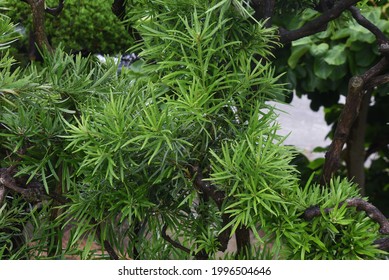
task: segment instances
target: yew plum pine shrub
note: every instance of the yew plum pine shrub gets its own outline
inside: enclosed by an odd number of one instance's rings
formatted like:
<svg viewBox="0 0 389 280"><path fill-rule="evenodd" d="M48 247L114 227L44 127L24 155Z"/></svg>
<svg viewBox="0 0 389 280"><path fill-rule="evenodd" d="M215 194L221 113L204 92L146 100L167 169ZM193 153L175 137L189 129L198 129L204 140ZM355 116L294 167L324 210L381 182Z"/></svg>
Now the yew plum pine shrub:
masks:
<svg viewBox="0 0 389 280"><path fill-rule="evenodd" d="M277 134L276 112L264 102L279 98L284 92L284 86L279 84L270 60L272 47L277 43L275 31L252 18L250 9L238 1L171 0L167 1L141 1L127 14L144 40L132 48L141 58L119 74L112 58L102 63L91 57L69 56L59 48L52 53L43 52L44 64L31 64L25 69L16 69L9 63L3 63L7 57L3 50L0 76L0 110L1 195L0 214L0 258L61 259L77 256L83 259L109 258L158 259L206 259L225 258L258 259L372 259L381 257L383 253L373 243L379 238L378 227L367 215L344 203L348 198L359 199L357 187L346 180L334 179L326 189L310 181L304 186L299 186L299 175L291 164L294 154L293 149L283 144L284 138ZM237 240L237 251L226 252L227 244L232 237ZM309 219L304 216L307 210L318 212ZM65 230L70 232L67 242L61 242ZM8 19L1 17L1 24L5 26ZM101 250L96 250L94 243L101 245Z"/></svg>

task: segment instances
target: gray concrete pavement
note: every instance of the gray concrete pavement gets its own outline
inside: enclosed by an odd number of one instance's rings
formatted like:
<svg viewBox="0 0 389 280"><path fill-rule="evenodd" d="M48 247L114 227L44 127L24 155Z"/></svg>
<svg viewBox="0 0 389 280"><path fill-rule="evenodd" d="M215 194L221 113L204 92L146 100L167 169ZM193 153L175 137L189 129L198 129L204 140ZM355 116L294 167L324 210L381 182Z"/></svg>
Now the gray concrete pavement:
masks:
<svg viewBox="0 0 389 280"><path fill-rule="evenodd" d="M322 106L318 112L312 111L309 106L310 101L304 96L301 98L294 96L292 103L288 104L270 103L280 110L277 113L279 114L278 121L281 127L280 135L289 135L285 142L288 145L294 145L305 154L308 158L312 159L323 155L322 153L318 154L312 152L313 149L318 146L324 147L330 144L330 139L326 139L326 136L331 128L327 125L324 119L324 114Z"/></svg>

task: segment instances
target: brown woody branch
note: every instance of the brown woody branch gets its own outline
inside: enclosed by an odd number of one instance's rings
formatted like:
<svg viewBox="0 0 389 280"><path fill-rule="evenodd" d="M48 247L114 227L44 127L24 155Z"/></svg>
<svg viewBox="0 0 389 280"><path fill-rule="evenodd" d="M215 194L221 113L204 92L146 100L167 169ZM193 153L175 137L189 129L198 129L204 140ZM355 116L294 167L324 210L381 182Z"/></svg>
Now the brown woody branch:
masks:
<svg viewBox="0 0 389 280"><path fill-rule="evenodd" d="M349 84L348 92L343 110L342 111L335 131L333 140L325 156L325 160L321 182L322 186L329 182L334 172L339 168L341 153L350 133L351 128L358 116L363 97L366 91L377 85L386 81L388 75L379 76L389 65L388 59L382 58L377 64L372 67L361 76L355 76L350 79Z"/></svg>
<svg viewBox="0 0 389 280"><path fill-rule="evenodd" d="M372 79L380 74L389 67L389 59L385 58L382 58L378 63L365 72L362 76L362 77L367 84L371 79Z"/></svg>
<svg viewBox="0 0 389 280"><path fill-rule="evenodd" d="M95 219L92 220L92 221L96 226L96 232L97 236L100 241L103 241L104 249L106 250L109 255L111 260L119 260L119 257L112 246L108 240L102 240L101 230L101 226L99 225Z"/></svg>
<svg viewBox="0 0 389 280"><path fill-rule="evenodd" d="M40 189L39 187L32 186L30 187L26 186L25 188L19 186L14 178L13 169L15 168L11 167L9 168L0 168L0 191L2 191L2 195L6 195L5 194L7 190L11 190L17 193L21 194L24 199L29 202L38 202L42 201L42 198L43 194ZM1 199L0 202L2 202Z"/></svg>
<svg viewBox="0 0 389 280"><path fill-rule="evenodd" d="M368 202L360 198L351 198L346 200L343 202L339 203L339 207L345 204L348 205L345 207L355 207L357 211L364 211L370 219L379 224L380 226L379 232L385 235L389 235L389 221L375 206ZM312 220L314 217L318 217L322 215L321 211L319 206L314 206L305 210L302 216L302 218L308 221ZM377 244L381 250L389 251L389 238L384 238L376 241L375 244ZM330 213L335 208L325 208L323 213Z"/></svg>
<svg viewBox="0 0 389 280"><path fill-rule="evenodd" d="M43 49L48 49L46 50L51 51L53 50L48 40L45 30L45 1L43 0L21 0L25 2L26 2L30 5L32 13L33 36L33 41L37 44L38 48ZM34 57L30 58L34 60Z"/></svg>
<svg viewBox="0 0 389 280"><path fill-rule="evenodd" d="M222 207L226 194L222 191L218 190L217 188L204 179L204 174L203 176L202 169L197 165L190 165L189 168L190 173L194 181L194 185L196 189L199 193L203 194L205 200L212 199L216 204L221 211ZM220 243L219 250L222 251L226 251L230 237L231 231L230 229L227 229L218 235L219 245ZM222 216L222 222L223 226L227 225L230 221L230 217L224 213Z"/></svg>
<svg viewBox="0 0 389 280"><path fill-rule="evenodd" d="M353 6L349 8L349 9L351 13L354 18L359 24L367 29L372 33L373 33L376 38L379 48L382 54L387 54L389 46L389 40L383 32L375 25L367 19L362 15L359 9L354 6Z"/></svg>
<svg viewBox="0 0 389 280"><path fill-rule="evenodd" d="M382 238L377 240L373 243L378 246L378 248L384 251L385 251L389 252L389 238Z"/></svg>
<svg viewBox="0 0 389 280"><path fill-rule="evenodd" d="M110 245L109 241L105 240L104 241L104 247L106 251L107 251L110 256L111 259L114 260L118 260L119 258L118 256L111 245Z"/></svg>
<svg viewBox="0 0 389 280"><path fill-rule="evenodd" d="M51 192L47 194L43 191L43 187L39 182L34 181L26 185L25 182L18 181L14 178L16 167L14 164L13 166L6 168L0 168L0 207L4 200L7 191L12 191L21 195L26 201L34 203L35 202L41 202L49 197L63 205L70 202L69 199L62 195L55 192Z"/></svg>
<svg viewBox="0 0 389 280"><path fill-rule="evenodd" d="M331 178L333 173L338 169L340 162L340 157L343 147L347 140L350 133L351 128L358 115L359 110L362 100L364 92L364 82L363 78L359 76L351 77L349 84L348 93L345 104L340 116L335 132L333 140L325 156L325 163L323 169L322 182L322 186L329 182Z"/></svg>
<svg viewBox="0 0 389 280"><path fill-rule="evenodd" d="M381 53L383 57L377 64L372 67L361 76L356 76L351 78L349 84L348 92L345 105L342 111L335 131L334 138L325 157L325 161L321 183L324 185L331 179L332 175L339 167L341 153L344 145L348 139L352 127L358 116L361 105L365 92L375 87L389 82L389 74L382 74L382 72L389 67L389 40L380 29L364 17L356 7L352 6L349 9L356 21L361 25L373 33L376 38Z"/></svg>
<svg viewBox="0 0 389 280"><path fill-rule="evenodd" d="M162 229L161 235L163 239L173 246L174 247L179 249L189 254L191 253L191 250L178 242L172 239L167 233L167 225L165 224ZM208 259L208 256L202 251L194 255L195 258L199 260L203 260Z"/></svg>
<svg viewBox="0 0 389 280"><path fill-rule="evenodd" d="M0 182L0 207L2 206L5 200L6 194L7 194L7 190L5 186L3 186Z"/></svg>
<svg viewBox="0 0 389 280"><path fill-rule="evenodd" d="M250 4L253 9L254 9L255 13L254 12L254 17L256 20L260 20L264 19L267 20L264 26L269 28L272 24L272 18L274 11L275 1L273 0L252 0Z"/></svg>
<svg viewBox="0 0 389 280"><path fill-rule="evenodd" d="M219 190L213 185L209 183L209 181L204 180L204 175L203 175L201 167L197 165L190 165L189 168L190 173L194 180L194 184L197 190L204 195L207 200L210 198L211 199L215 202L219 209L220 210L221 210L223 202L226 196L224 192Z"/></svg>
<svg viewBox="0 0 389 280"><path fill-rule="evenodd" d="M301 28L294 30L290 31L282 28L279 29L280 41L283 44L287 44L295 40L317 33L323 31L326 27L329 22L337 18L346 10L351 6L358 2L358 0L346 0L342 1L337 1L334 6L326 11L318 17L302 26Z"/></svg>
<svg viewBox="0 0 389 280"><path fill-rule="evenodd" d="M366 85L367 88L373 88L384 84L389 83L389 74L384 74L386 75L380 75L376 77L372 78L371 79Z"/></svg>
<svg viewBox="0 0 389 280"><path fill-rule="evenodd" d="M205 180L201 167L197 165L192 165L188 167L190 172L194 180L194 184L197 191L203 194L205 200L212 199L216 204L221 211L226 196L225 192L218 190L217 187L209 183L209 181ZM249 230L245 227L239 227L235 233L236 240L238 245L239 245L238 250L244 250L244 248L249 246L250 241L249 236ZM231 229L229 228L219 234L218 238L220 251L225 251L227 248L231 233ZM223 227L228 224L231 220L228 214L222 214L222 225Z"/></svg>
<svg viewBox="0 0 389 280"><path fill-rule="evenodd" d="M184 246L178 242L173 240L167 233L167 225L165 224L162 229L162 233L161 234L162 238L172 245L172 246L181 250L189 254L190 254L190 249Z"/></svg>
<svg viewBox="0 0 389 280"><path fill-rule="evenodd" d="M356 207L357 211L365 211L369 218L380 225L380 230L378 231L382 234L389 235L389 222L385 216L373 205L366 201L360 198L350 198L345 201L348 207Z"/></svg>

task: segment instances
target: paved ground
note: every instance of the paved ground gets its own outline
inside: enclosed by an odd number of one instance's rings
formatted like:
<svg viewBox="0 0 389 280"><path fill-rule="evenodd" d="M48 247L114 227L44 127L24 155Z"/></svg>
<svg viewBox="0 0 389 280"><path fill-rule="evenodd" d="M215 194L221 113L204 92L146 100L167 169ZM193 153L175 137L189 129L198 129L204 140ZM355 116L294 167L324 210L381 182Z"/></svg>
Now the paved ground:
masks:
<svg viewBox="0 0 389 280"><path fill-rule="evenodd" d="M323 154L312 153L312 151L315 147L319 146L323 147L329 145L330 140L325 138L330 129L324 121L324 114L322 108L317 112L312 111L309 106L309 100L305 97L300 99L295 96L292 103L287 105L281 104L276 104L276 106L280 111L278 120L281 126L280 135L286 135L290 133L284 144L293 145L302 150L307 157L311 159L319 156L323 156Z"/></svg>

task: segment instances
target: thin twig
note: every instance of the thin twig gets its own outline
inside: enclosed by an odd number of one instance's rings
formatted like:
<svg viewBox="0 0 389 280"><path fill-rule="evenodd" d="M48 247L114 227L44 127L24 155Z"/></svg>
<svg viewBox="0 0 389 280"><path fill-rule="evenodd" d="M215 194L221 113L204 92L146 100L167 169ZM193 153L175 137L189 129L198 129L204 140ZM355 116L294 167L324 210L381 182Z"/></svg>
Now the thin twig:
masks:
<svg viewBox="0 0 389 280"><path fill-rule="evenodd" d="M167 225L165 224L162 229L161 235L163 239L167 241L169 243L174 247L179 249L189 254L191 253L190 249L184 246L178 242L173 240L167 233Z"/></svg>
<svg viewBox="0 0 389 280"><path fill-rule="evenodd" d="M54 16L58 16L62 11L64 7L64 0L59 0L58 6L54 8L47 7L45 8L45 12Z"/></svg>

